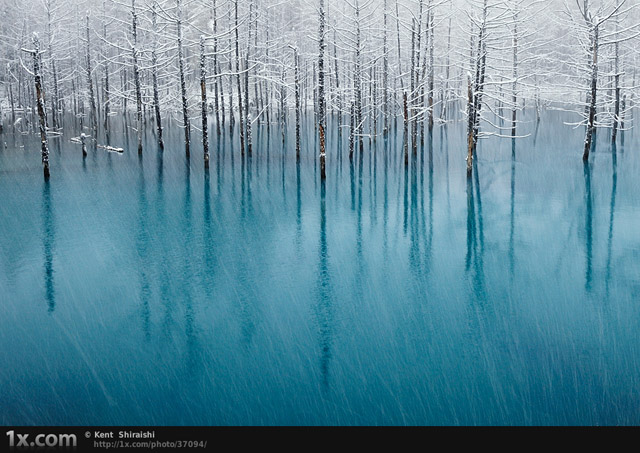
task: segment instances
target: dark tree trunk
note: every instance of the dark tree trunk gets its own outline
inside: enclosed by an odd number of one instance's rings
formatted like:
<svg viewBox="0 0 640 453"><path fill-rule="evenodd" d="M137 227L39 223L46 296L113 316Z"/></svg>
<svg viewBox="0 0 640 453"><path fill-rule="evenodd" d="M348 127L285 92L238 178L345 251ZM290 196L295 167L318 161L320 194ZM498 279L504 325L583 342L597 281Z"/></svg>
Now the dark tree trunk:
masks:
<svg viewBox="0 0 640 453"><path fill-rule="evenodd" d="M209 155L208 132L207 102L206 79L206 67L205 48L204 37L200 36L200 76L201 98L202 135L203 143L204 164L205 168L209 168Z"/></svg>
<svg viewBox="0 0 640 453"><path fill-rule="evenodd" d="M181 0L177 0L177 5L178 15L176 25L177 23L178 47L178 60L182 103L183 119L185 134L185 151L187 159L190 155L190 124L188 114L188 103L187 98L185 74L183 50L182 23L182 9Z"/></svg>
<svg viewBox="0 0 640 453"><path fill-rule="evenodd" d="M42 94L42 86L40 60L40 44L37 35L34 34L33 41L34 49L32 53L34 60L33 66L34 68L34 76L36 96L37 105L37 109L39 117L39 128L41 140L41 158L45 180L49 179L50 174L49 167L49 155L46 128L46 122L44 104L44 100Z"/></svg>
<svg viewBox="0 0 640 453"><path fill-rule="evenodd" d="M153 89L154 109L158 139L158 144L161 149L164 149L163 137L163 133L160 108L158 87L157 72L158 68L156 51L157 43L156 44L157 36L157 13L156 15L157 2L154 2L152 9L152 24L154 36L152 55L152 77Z"/></svg>
<svg viewBox="0 0 640 453"><path fill-rule="evenodd" d="M301 138L300 136L301 118L301 104L300 99L299 60L298 53L297 49L294 49L294 65L295 69L294 78L295 89L296 115L296 159L298 163L300 159Z"/></svg>
<svg viewBox="0 0 640 453"><path fill-rule="evenodd" d="M140 71L138 63L137 34L137 14L135 8L135 0L132 0L131 15L132 13L132 36L133 40L132 47L132 53L134 77L134 84L136 99L137 127L138 154L142 154L142 141L143 123L142 100L142 96L140 76Z"/></svg>
<svg viewBox="0 0 640 453"><path fill-rule="evenodd" d="M598 50L599 28L597 24L593 24L592 37L592 44L591 79L591 83L588 121L584 146L583 161L588 161L595 127L596 106L597 92L598 66Z"/></svg>

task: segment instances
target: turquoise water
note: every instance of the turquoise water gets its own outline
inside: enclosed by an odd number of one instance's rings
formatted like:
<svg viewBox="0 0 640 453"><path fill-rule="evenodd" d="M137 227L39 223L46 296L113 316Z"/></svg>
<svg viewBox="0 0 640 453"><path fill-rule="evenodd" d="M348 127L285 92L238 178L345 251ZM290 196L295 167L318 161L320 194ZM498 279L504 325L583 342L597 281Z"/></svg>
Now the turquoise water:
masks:
<svg viewBox="0 0 640 453"><path fill-rule="evenodd" d="M146 133L143 157L137 156L135 131L125 134L115 118L111 144L126 148L122 155L91 148L85 160L79 146L69 142L71 123L64 139L51 139L51 182L43 182L37 136L4 132L0 160L0 424L108 425L413 424L640 424L640 402L640 202L638 133L625 132L625 144L612 151L607 131L601 131L589 166L581 164L583 130L562 125L560 115L548 112L538 126L533 121L522 126L530 136L516 142L491 138L481 143L474 178L466 179L464 125L437 126L405 170L402 154L402 130L365 146L364 158L349 162L346 135L339 146L335 128L330 127L326 185L320 182L311 123L303 132L302 158L297 166L293 140L283 144L279 129L254 129L254 153L243 159L228 134L220 141L211 133L211 169L204 172L200 144L193 147L190 161L185 159L181 128L167 125L164 152L157 150L151 128Z"/></svg>

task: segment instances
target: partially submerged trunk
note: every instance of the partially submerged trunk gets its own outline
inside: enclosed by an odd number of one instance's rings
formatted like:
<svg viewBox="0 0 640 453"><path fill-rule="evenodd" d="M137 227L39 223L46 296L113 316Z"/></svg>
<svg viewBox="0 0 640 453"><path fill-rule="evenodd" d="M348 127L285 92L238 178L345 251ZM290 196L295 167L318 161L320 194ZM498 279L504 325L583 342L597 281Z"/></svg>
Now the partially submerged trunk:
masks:
<svg viewBox="0 0 640 453"><path fill-rule="evenodd" d="M241 82L241 70L239 48L238 14L238 0L235 0L234 4L235 10L235 67L237 75L238 107L240 131L240 139L241 155L244 156L245 150L245 136L243 108Z"/></svg>
<svg viewBox="0 0 640 453"><path fill-rule="evenodd" d="M86 141L87 135L82 132L81 131L80 138L81 148L83 156L83 158L87 156Z"/></svg>
<svg viewBox="0 0 640 453"><path fill-rule="evenodd" d="M296 112L296 159L299 163L300 157L301 139L300 135L301 119L301 104L300 99L299 60L297 48L294 48L294 75Z"/></svg>
<svg viewBox="0 0 640 453"><path fill-rule="evenodd" d="M614 114L612 136L612 143L615 144L616 142L620 118L621 87L620 86L620 55L619 42L616 40L614 50L614 66L615 72L614 76L615 86L615 97ZM616 22L615 27L617 33L619 28L618 16L616 14ZM620 4L619 0L615 1L618 8Z"/></svg>
<svg viewBox="0 0 640 453"><path fill-rule="evenodd" d="M326 128L325 87L325 69L324 64L325 42L325 20L326 22L324 6L324 0L320 0L319 9L319 35L318 33L319 45L318 72L318 125Z"/></svg>
<svg viewBox="0 0 640 453"><path fill-rule="evenodd" d="M451 43L452 20L453 19L449 18L448 28L447 49L445 69L445 86L442 94L441 117L443 121L446 121L448 116L450 97L450 90L449 86L450 82L450 65Z"/></svg>
<svg viewBox="0 0 640 453"><path fill-rule="evenodd" d="M326 160L325 147L325 131L324 127L321 123L319 126L320 146L320 156L319 154L320 162L321 179L323 182L326 178L326 168L325 170L326 165L325 160Z"/></svg>
<svg viewBox="0 0 640 453"><path fill-rule="evenodd" d="M429 27L429 70L428 93L429 118L428 123L429 131L432 132L434 124L434 78L435 74L434 67L434 50L435 44L434 40L435 14L431 10ZM430 0L429 5L430 11L431 9L431 0Z"/></svg>
<svg viewBox="0 0 640 453"><path fill-rule="evenodd" d="M94 89L92 77L90 43L90 38L89 17L87 14L86 19L86 39L87 43L86 52L87 65L86 69L87 77L88 90L90 105L90 111L93 139L94 141L97 140L97 123L96 102L94 93Z"/></svg>
<svg viewBox="0 0 640 453"><path fill-rule="evenodd" d="M227 58L228 62L228 67L229 79L228 83L229 89L229 131L232 136L235 123L235 118L233 110L233 70L232 59L230 56ZM233 34L229 33L228 44L228 48L231 49L232 47L232 35ZM231 23L231 7L228 13L228 19L230 25Z"/></svg>
<svg viewBox="0 0 640 453"><path fill-rule="evenodd" d="M280 103L279 112L279 119L281 132L282 142L284 146L286 136L286 123L287 125L286 117L286 113L287 109L286 104L286 84L285 86L286 72L284 65L281 73L280 94L279 105Z"/></svg>
<svg viewBox="0 0 640 453"><path fill-rule="evenodd" d="M132 40L133 38L132 49L133 68L134 76L134 84L136 99L137 128L138 154L142 154L142 131L143 127L142 96L140 77L140 71L138 63L137 34L137 13L135 7L135 0L132 0L131 12L132 16Z"/></svg>
<svg viewBox="0 0 640 453"><path fill-rule="evenodd" d="M468 90L467 110L468 114L467 137L467 175L471 177L474 146L474 120L475 116L474 105L474 95L472 81L469 73L467 83L468 87L467 92Z"/></svg>
<svg viewBox="0 0 640 453"><path fill-rule="evenodd" d="M513 72L512 95L512 137L515 138L516 134L517 110L517 90L518 68L518 36L517 19L518 17L517 12L514 12L514 21L512 41L513 53Z"/></svg>
<svg viewBox="0 0 640 453"><path fill-rule="evenodd" d="M488 1L484 0L483 7L483 18L478 32L477 53L475 56L475 81L473 86L467 90L473 95L467 110L469 114L468 149L468 153L471 157L468 161L468 171L471 172L471 161L474 156L477 144L480 128L482 104L485 83L486 61L486 33L488 9ZM473 33L472 35L472 53L473 51ZM474 64L474 59L472 54L472 67ZM468 84L472 83L469 77Z"/></svg>
<svg viewBox="0 0 640 453"><path fill-rule="evenodd" d="M212 8L213 33L214 37L213 44L213 61L214 91L214 105L216 120L216 132L219 137L221 134L221 125L220 110L219 95L222 90L219 84L221 80L217 77L218 71L218 47L217 24L217 15L216 0L212 0L211 8ZM222 121L224 121L224 112L222 112Z"/></svg>
<svg viewBox="0 0 640 453"><path fill-rule="evenodd" d="M164 149L163 137L163 133L160 108L157 75L157 66L158 66L156 53L157 43L157 15L156 10L157 6L157 2L154 2L152 8L152 23L154 39L153 40L153 46L151 55L152 61L152 76L154 107L157 135L159 148Z"/></svg>
<svg viewBox="0 0 640 453"><path fill-rule="evenodd" d="M107 137L107 142L109 142L109 127L110 105L109 68L109 61L106 52L103 59L103 69L104 73L103 90L104 119L104 127ZM106 10L106 0L103 0L103 40L106 44L107 40Z"/></svg>
<svg viewBox="0 0 640 453"><path fill-rule="evenodd" d="M252 28L251 26L253 11L253 2L251 2L249 6L249 17L248 30L247 49L245 59L244 100L245 116L245 123L246 145L248 154L251 155L252 151L252 142L251 131L252 123L250 111L250 102L249 77L250 73L249 64L251 45L251 32ZM257 101L257 95L256 97L256 103Z"/></svg>
<svg viewBox="0 0 640 453"><path fill-rule="evenodd" d="M355 122L355 132L358 142L358 149L361 154L364 152L364 146L362 130L363 121L362 104L362 74L361 35L360 10L359 1L355 0L356 26L356 49L354 75L355 95L355 113L356 117Z"/></svg>
<svg viewBox="0 0 640 453"><path fill-rule="evenodd" d="M36 96L37 108L39 119L39 128L41 140L41 159L43 166L44 177L46 181L50 177L49 164L49 155L46 128L46 122L44 105L40 60L40 43L37 35L34 33L33 40L34 49L32 53L34 61L33 62L34 76Z"/></svg>
<svg viewBox="0 0 640 453"><path fill-rule="evenodd" d="M408 113L408 107L407 94L405 90L403 93L403 106L404 128L404 133L403 137L404 147L404 164L406 168L408 165L408 143L409 139L408 134L408 124L409 120Z"/></svg>
<svg viewBox="0 0 640 453"><path fill-rule="evenodd" d="M188 114L188 103L187 98L185 74L183 50L182 21L182 9L181 0L176 0L178 13L176 24L177 24L178 48L178 61L181 90L182 106L183 119L185 134L185 153L188 158L190 155L190 124Z"/></svg>
<svg viewBox="0 0 640 453"><path fill-rule="evenodd" d="M209 156L208 133L207 102L206 79L206 69L205 46L204 37L200 36L200 76L201 98L202 137L203 143L204 165L207 169L209 165Z"/></svg>
<svg viewBox="0 0 640 453"><path fill-rule="evenodd" d="M320 153L319 155L321 171L321 180L326 179L325 164L326 155L325 150L325 136L326 120L325 97L325 71L324 64L325 42L325 19L324 0L320 0L319 15L319 48L318 71L318 99L319 103L318 112L318 124L320 136Z"/></svg>
<svg viewBox="0 0 640 453"><path fill-rule="evenodd" d="M383 114L384 118L383 133L384 137L387 137L389 130L389 98L388 93L389 89L388 82L389 69L388 50L388 24L387 26L388 19L387 0L384 0L383 21L384 32L383 39Z"/></svg>
<svg viewBox="0 0 640 453"><path fill-rule="evenodd" d="M597 91L598 67L598 54L599 26L596 24L592 24L591 49L592 53L591 58L591 83L588 110L588 119L584 146L583 161L588 161L590 151L592 144L593 135L595 128L596 105Z"/></svg>
<svg viewBox="0 0 640 453"><path fill-rule="evenodd" d="M354 151L355 143L354 145L355 139L355 101L352 99L350 109L350 124L349 147L349 156L350 162L353 158Z"/></svg>

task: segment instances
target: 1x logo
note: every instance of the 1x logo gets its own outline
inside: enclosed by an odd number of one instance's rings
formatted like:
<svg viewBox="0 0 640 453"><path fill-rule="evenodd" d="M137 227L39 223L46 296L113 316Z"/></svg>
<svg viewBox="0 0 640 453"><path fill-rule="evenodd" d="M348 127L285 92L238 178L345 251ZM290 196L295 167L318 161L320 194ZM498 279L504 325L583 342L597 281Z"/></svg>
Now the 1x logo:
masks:
<svg viewBox="0 0 640 453"><path fill-rule="evenodd" d="M21 434L11 430L6 432L6 434L9 438L9 447L12 448L39 447L77 447L77 438L75 434L37 434L30 442L29 438L30 434Z"/></svg>

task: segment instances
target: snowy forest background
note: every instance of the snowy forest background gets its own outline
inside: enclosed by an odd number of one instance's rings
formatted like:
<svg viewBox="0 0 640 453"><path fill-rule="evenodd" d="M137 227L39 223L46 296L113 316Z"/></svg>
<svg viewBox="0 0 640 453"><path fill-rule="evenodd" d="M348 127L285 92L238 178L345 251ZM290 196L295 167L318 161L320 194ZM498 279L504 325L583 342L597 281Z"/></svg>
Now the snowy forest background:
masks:
<svg viewBox="0 0 640 453"><path fill-rule="evenodd" d="M336 119L338 129L351 131L350 151L362 149L362 137L386 135L392 121L404 120L414 148L428 127L451 121L468 121L469 157L477 139L487 135L518 137L519 112L525 108L570 110L568 125L586 127L585 160L588 156L591 132L597 127L611 129L614 143L617 131L631 126L637 74L640 13L635 2L620 0L351 0L280 1L276 0L134 0L130 1L82 0L2 0L0 85L3 115L15 125L21 117L37 110L34 82L34 46L37 40L46 128L48 134L63 130L64 112L85 119L84 127L97 136L97 129L109 130L108 117L129 111L138 113L138 130L152 116L161 138L161 126L168 116L184 127L187 153L193 130L207 132L205 109L215 116L214 132L239 124L242 151L251 149L251 127L287 123L292 112L313 113L317 124L323 125L327 114Z"/></svg>

